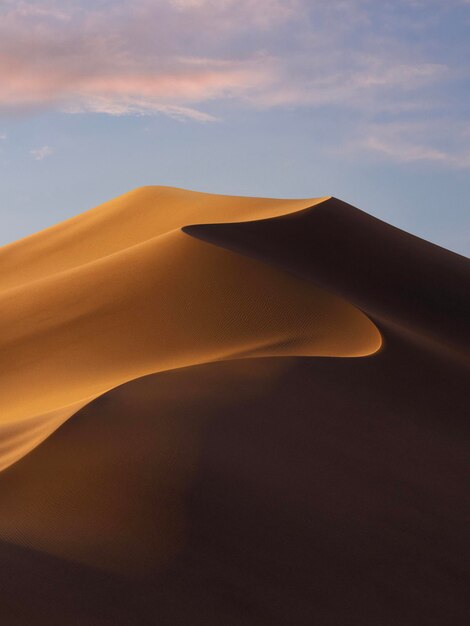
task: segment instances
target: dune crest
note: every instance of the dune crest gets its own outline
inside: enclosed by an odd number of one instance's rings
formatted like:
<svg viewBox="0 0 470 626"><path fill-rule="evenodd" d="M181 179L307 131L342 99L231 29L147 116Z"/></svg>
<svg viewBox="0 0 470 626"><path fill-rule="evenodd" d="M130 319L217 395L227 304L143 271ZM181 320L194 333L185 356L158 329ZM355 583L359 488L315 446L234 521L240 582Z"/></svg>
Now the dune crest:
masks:
<svg viewBox="0 0 470 626"><path fill-rule="evenodd" d="M467 625L468 619L466 532L470 266L469 260L399 230L333 197L290 201L216 196L163 187L141 188L0 250L0 548L1 624L15 626L176 624L244 626L304 626L312 624Z"/></svg>
<svg viewBox="0 0 470 626"><path fill-rule="evenodd" d="M219 196L163 187L141 188L0 250L0 323L2 330L0 392L5 445L0 449L0 469L8 466L26 454L88 401L123 383L153 373L227 359L276 356L310 356L355 357L373 354L381 347L381 335L372 321L349 301L271 264L193 237L181 229L192 224L248 222L299 213L327 199L276 200Z"/></svg>

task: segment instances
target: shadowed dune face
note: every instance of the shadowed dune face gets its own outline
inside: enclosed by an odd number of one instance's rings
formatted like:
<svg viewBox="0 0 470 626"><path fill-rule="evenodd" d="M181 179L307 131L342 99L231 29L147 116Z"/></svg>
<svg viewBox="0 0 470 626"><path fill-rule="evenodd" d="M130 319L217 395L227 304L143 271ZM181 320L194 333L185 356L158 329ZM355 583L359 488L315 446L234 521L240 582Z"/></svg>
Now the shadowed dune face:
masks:
<svg viewBox="0 0 470 626"><path fill-rule="evenodd" d="M391 227L335 199L288 201L223 197L166 188L144 188L0 250L0 401L0 456L4 468L0 475L0 622L8 626L177 624L244 626L277 625L466 626L466 456L470 262Z"/></svg>
<svg viewBox="0 0 470 626"><path fill-rule="evenodd" d="M458 255L395 228L335 198L330 198L311 209L263 220L230 225L218 224L194 225L183 228L188 234L271 263L328 289L354 303L370 316L386 324L393 324L401 329L425 339L439 350L450 350L453 356L468 360L470 337L468 322L470 292L468 260Z"/></svg>
<svg viewBox="0 0 470 626"><path fill-rule="evenodd" d="M160 373L117 388L84 408L30 454L0 474L0 521L1 589L9 603L0 607L2 618L8 605L14 613L8 624L45 624L76 623L132 625L136 623L270 625L323 623L328 624L466 624L465 527L466 404L458 393L467 379L454 364L444 371L436 354L414 346L394 333L386 332L386 349L370 359L253 359L210 364ZM24 580L32 587L26 607L24 601Z"/></svg>
<svg viewBox="0 0 470 626"><path fill-rule="evenodd" d="M269 218L304 209L322 202L328 198L318 198L299 200L282 200L258 198L223 196L189 191L167 187L142 187L114 199L87 212L19 241L0 248L0 264L2 271L0 278L0 290L31 282L94 261L194 223L231 222Z"/></svg>
<svg viewBox="0 0 470 626"><path fill-rule="evenodd" d="M0 523L0 538L71 561L119 573L127 578L141 577L160 570L187 542L187 493L196 479L203 443L201 439L208 422L229 403L262 396L275 386L289 366L289 359L265 360L259 367L250 360L235 360L221 368L185 368L142 378L115 389L94 401L20 463L0 474L0 489L3 514Z"/></svg>
<svg viewBox="0 0 470 626"><path fill-rule="evenodd" d="M0 293L0 324L2 329L0 389L4 451L0 465L5 467L28 451L75 411L69 406L80 405L122 383L155 372L224 359L272 355L361 356L375 352L381 345L380 335L372 321L346 301L274 267L195 239L177 229L164 233L185 218L195 221L213 216L217 207L218 214L234 217L236 200L209 196L206 212L203 195L164 189L159 191L144 190L99 208L3 250L6 257L16 259L13 270L3 273L7 282L18 278L19 286L6 288ZM287 209L289 202L274 202L253 200L252 214L249 199L242 199L240 215L254 217ZM142 211L142 221L130 228L132 214ZM97 236L104 238L102 256L98 258ZM166 208L167 197L174 198ZM293 201L291 209L300 203Z"/></svg>

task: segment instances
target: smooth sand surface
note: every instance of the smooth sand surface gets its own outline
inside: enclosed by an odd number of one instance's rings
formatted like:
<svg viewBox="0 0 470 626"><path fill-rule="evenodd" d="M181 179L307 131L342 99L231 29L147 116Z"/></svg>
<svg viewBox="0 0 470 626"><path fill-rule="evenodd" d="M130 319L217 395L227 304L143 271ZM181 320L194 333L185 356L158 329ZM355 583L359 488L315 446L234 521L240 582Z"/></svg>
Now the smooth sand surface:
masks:
<svg viewBox="0 0 470 626"><path fill-rule="evenodd" d="M249 356L299 355L320 356L360 356L373 353L381 346L381 336L371 320L346 301L270 265L198 240L180 231L182 223L237 217L237 199L163 188L143 188L3 249L4 285L0 295L1 357L0 395L2 404L3 453L0 457L0 469L20 458L74 412L70 410L122 383L155 372L219 360ZM274 201L242 198L239 217L254 219L304 207L319 201Z"/></svg>
<svg viewBox="0 0 470 626"><path fill-rule="evenodd" d="M24 239L0 248L0 262L2 269L0 280L0 290L37 280L113 254L191 224L219 222L234 222L264 219L292 213L321 203L329 198L316 198L297 200L285 200L226 196L190 191L170 187L150 186L136 189L75 217L67 220Z"/></svg>
<svg viewBox="0 0 470 626"><path fill-rule="evenodd" d="M59 225L0 249L1 398L0 457L4 470L0 473L0 623L9 625L280 625L461 625L468 623L466 581L466 436L468 429L470 263L465 259L387 225L334 198L289 201L224 197L153 186L137 190Z"/></svg>

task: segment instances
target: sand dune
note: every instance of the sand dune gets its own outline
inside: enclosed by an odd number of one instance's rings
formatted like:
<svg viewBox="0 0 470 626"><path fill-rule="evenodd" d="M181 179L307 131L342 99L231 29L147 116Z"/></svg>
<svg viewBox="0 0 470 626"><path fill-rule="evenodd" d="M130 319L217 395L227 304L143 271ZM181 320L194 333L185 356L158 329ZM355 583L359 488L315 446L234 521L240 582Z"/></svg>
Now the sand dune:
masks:
<svg viewBox="0 0 470 626"><path fill-rule="evenodd" d="M368 624L372 625L465 624L465 442L469 358L470 262L385 224L334 198L278 200L217 196L163 187L140 188L54 227L0 249L1 400L0 445L0 539L2 603L0 618L4 624L176 624L253 625ZM30 601L23 602L26 583Z"/></svg>
<svg viewBox="0 0 470 626"><path fill-rule="evenodd" d="M234 219L236 199L168 189L152 188L139 190L4 249L4 286L0 296L0 323L3 330L0 386L4 451L0 464L4 468L38 443L76 410L70 410L122 383L155 372L229 358L282 355L355 356L371 354L381 346L380 334L371 321L348 302L271 266L197 240L180 231L181 219L194 222L225 216ZM243 200L241 214L244 218L274 215L306 205L308 201ZM30 441L25 423L31 424Z"/></svg>
<svg viewBox="0 0 470 626"><path fill-rule="evenodd" d="M319 204L328 198L321 198L298 200L283 200L226 196L188 191L169 187L141 187L73 218L0 249L0 261L2 268L0 288L15 287L108 256L188 225L217 222L233 222L269 218L287 214Z"/></svg>

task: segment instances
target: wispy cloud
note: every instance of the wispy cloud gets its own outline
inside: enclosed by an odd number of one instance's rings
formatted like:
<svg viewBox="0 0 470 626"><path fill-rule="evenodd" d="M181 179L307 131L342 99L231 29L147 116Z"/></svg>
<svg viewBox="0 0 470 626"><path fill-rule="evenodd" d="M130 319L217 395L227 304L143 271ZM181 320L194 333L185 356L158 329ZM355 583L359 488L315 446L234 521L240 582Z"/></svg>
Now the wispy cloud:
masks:
<svg viewBox="0 0 470 626"><path fill-rule="evenodd" d="M30 150L30 154L33 158L35 160L40 161L53 154L53 149L49 146L46 145L41 147L33 149Z"/></svg>
<svg viewBox="0 0 470 626"><path fill-rule="evenodd" d="M418 162L427 162L454 168L463 169L470 168L470 123L453 120L437 120L397 122L390 122L379 124L370 124L363 127L361 137L350 143L349 150L357 154L358 149L373 153L380 157L403 163Z"/></svg>
<svg viewBox="0 0 470 626"><path fill-rule="evenodd" d="M165 114L179 120L214 121L213 103L224 102L257 109L280 107L306 107L318 112L323 108L353 112L371 131L362 141L363 149L392 158L403 152L397 139L388 135L387 124L412 120L418 115L432 117L438 111L461 118L467 117L454 93L468 78L464 53L432 46L434 31L452 10L465 10L466 0L400 0L378 4L367 0L168 0L4 0L0 8L0 108L4 113L51 108L72 113L82 112L127 115ZM430 161L452 163L452 151L416 142L414 152ZM417 29L428 31L428 37L416 38ZM454 165L467 162L461 155L454 159Z"/></svg>
<svg viewBox="0 0 470 626"><path fill-rule="evenodd" d="M277 0L265 0L257 4L250 0L213 2L209 0L148 2L143 0L99 4L92 9L84 3L20 2L10 1L0 13L0 77L3 87L0 93L0 105L5 110L22 108L52 107L72 112L89 111L120 115L128 113L146 114L161 112L180 118L186 117L202 121L211 121L213 116L197 109L195 105L217 99L238 98L269 81L268 68L264 67L257 54L228 56L218 45L218 39L236 37L242 27L243 16L253 24L254 30L260 30L288 15L289 0L285 5ZM235 10L238 17L232 25ZM200 41L195 35L199 31Z"/></svg>
<svg viewBox="0 0 470 626"><path fill-rule="evenodd" d="M463 168L470 168L470 151L457 153L438 149L426 144L415 143L407 139L375 136L370 136L363 142L362 146L368 150L373 151L400 162L410 162L419 161L441 163L452 167Z"/></svg>

